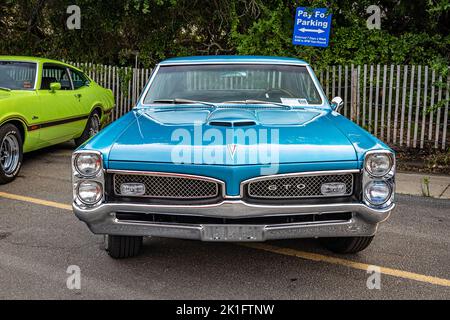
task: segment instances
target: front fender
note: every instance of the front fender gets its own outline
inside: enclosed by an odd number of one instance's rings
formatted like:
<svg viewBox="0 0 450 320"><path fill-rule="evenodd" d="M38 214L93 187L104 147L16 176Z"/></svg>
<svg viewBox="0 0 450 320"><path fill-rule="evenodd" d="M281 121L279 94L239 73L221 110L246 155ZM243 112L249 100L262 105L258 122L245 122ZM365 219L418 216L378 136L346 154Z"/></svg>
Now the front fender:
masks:
<svg viewBox="0 0 450 320"><path fill-rule="evenodd" d="M32 130L33 126L28 124L25 119L21 116L16 114L12 114L4 115L0 118L0 127L7 123L11 123L17 126L20 131L22 135L23 143L23 152L27 152L35 150L39 148L39 130Z"/></svg>

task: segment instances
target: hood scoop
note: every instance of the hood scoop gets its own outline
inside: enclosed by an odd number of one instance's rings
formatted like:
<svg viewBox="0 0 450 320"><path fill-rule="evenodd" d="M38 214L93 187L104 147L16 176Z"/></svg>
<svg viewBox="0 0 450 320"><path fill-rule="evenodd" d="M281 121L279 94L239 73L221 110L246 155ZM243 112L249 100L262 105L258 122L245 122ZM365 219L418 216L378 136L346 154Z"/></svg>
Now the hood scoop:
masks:
<svg viewBox="0 0 450 320"><path fill-rule="evenodd" d="M241 127L252 126L257 125L255 114L253 111L239 109L233 108L235 109L220 109L215 111L208 117L207 121L208 125L212 126L227 127Z"/></svg>
<svg viewBox="0 0 450 320"><path fill-rule="evenodd" d="M208 124L211 126L230 127L239 127L252 126L256 125L256 122L254 121L249 121L241 120L239 121L210 121Z"/></svg>

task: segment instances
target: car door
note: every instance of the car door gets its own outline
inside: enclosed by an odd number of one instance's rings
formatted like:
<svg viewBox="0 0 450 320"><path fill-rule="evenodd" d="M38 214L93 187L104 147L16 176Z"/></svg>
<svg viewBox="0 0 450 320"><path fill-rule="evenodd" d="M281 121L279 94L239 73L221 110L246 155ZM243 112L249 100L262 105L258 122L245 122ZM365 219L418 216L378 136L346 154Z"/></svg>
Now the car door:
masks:
<svg viewBox="0 0 450 320"><path fill-rule="evenodd" d="M77 98L79 104L79 108L82 115L88 116L90 113L95 101L95 98L92 92L92 88L90 86L90 81L88 77L83 73L79 71L69 67L70 75L72 81L75 95ZM75 128L74 129L77 135L81 135L86 125L87 117L86 120Z"/></svg>
<svg viewBox="0 0 450 320"><path fill-rule="evenodd" d="M54 144L72 139L76 133L77 124L82 121L81 117L83 113L80 107L79 99L74 89L68 68L63 65L45 63L42 69L41 80L41 84L38 91L41 107L40 114L36 116L40 127L40 139L46 144ZM60 83L62 89L56 90L50 90L51 83Z"/></svg>

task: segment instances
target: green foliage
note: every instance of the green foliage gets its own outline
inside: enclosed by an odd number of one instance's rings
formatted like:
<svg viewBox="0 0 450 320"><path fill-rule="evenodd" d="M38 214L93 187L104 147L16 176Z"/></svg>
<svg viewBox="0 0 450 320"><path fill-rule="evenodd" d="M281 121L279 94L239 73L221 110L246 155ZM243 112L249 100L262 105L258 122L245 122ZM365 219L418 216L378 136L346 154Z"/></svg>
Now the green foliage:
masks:
<svg viewBox="0 0 450 320"><path fill-rule="evenodd" d="M431 196L430 191L430 178L428 177L423 177L422 180L422 195L425 197L429 197Z"/></svg>
<svg viewBox="0 0 450 320"><path fill-rule="evenodd" d="M430 65L441 74L447 72L450 59L450 5L449 0L364 0L360 1L326 0L147 0L114 0L106 1L84 0L2 0L0 4L0 54L9 54L42 56L73 61L90 61L107 64L133 65L137 54L142 65L148 67L167 57L186 55L245 54L289 56L303 58L318 68L334 64L360 64L365 63ZM333 15L331 39L329 48L319 48L291 45L295 11L297 6L318 7L328 7ZM366 13L366 8L373 4L379 5L382 10L381 30L369 30L366 26L366 21L370 14ZM66 12L67 7L75 2L81 9L81 30L67 30L66 21L69 16Z"/></svg>
<svg viewBox="0 0 450 320"><path fill-rule="evenodd" d="M400 64L429 64L437 67L438 61L440 66L448 66L450 58L450 40L448 35L440 32L442 25L435 25L434 21L440 21L435 17L443 15L448 17L448 8L440 4L430 8L430 13L425 13L425 17L430 21L429 29L412 28L404 30L400 33L396 33L392 25L398 24L398 19L411 20L407 15L403 17L395 16L395 24L386 18L382 20L381 30L369 30L366 26L366 20L369 15L365 13L365 8L375 1L359 1L357 5L347 6L344 1L333 1L330 7L333 14L333 20L331 40L329 48L317 48L291 45L293 16L295 11L295 1L285 1L279 0L271 5L261 3L261 16L247 28L239 28L239 21L234 22L231 36L237 52L241 54L252 54L259 53L292 56L303 58L318 67L336 64L361 64L365 63ZM326 6L320 1L310 1L309 5L302 2L303 5L318 6ZM380 7L385 9L396 10L393 8L379 3ZM440 14L432 13L437 7L441 8ZM414 17L423 20L423 11L421 17ZM404 11L397 8L399 14Z"/></svg>

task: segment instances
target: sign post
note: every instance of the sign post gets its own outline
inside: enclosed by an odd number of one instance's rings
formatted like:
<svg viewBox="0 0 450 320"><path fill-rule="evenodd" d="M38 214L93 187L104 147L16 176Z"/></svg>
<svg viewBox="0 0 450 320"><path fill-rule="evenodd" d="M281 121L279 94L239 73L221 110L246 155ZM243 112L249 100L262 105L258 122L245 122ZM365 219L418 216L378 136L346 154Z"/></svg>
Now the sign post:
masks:
<svg viewBox="0 0 450 320"><path fill-rule="evenodd" d="M296 11L293 39L293 45L300 45L322 47L327 47L329 42L329 38L331 26L331 21L332 15L327 13L327 8L314 8L298 7Z"/></svg>

